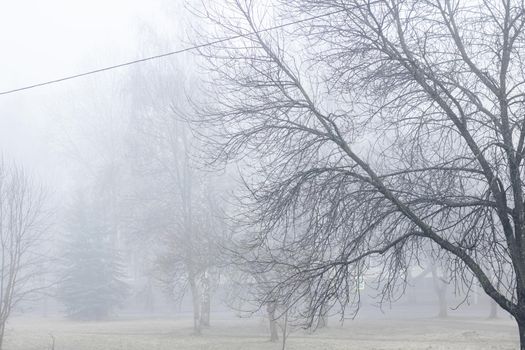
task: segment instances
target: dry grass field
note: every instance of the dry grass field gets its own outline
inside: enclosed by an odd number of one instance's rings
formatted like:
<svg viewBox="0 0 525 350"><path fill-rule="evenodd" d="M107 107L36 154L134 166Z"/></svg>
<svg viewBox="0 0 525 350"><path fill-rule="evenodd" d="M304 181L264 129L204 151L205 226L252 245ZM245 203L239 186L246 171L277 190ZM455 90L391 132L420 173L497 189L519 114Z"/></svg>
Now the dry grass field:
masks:
<svg viewBox="0 0 525 350"><path fill-rule="evenodd" d="M281 349L281 345L268 342L264 319L215 319L212 328L206 330L202 336L192 336L190 319L174 320L151 319L104 322L74 322L57 319L17 317L12 320L7 328L5 350L43 350L52 348L52 337L56 338L54 350L238 350L242 349L269 350ZM296 330L290 335L287 346L289 350L319 350L416 349L455 349L459 350L496 349L517 349L518 345L515 324L509 319L490 320L469 318L450 318L445 320L433 319L397 320L393 319L348 321L342 328L333 322L332 326L310 334L301 330Z"/></svg>

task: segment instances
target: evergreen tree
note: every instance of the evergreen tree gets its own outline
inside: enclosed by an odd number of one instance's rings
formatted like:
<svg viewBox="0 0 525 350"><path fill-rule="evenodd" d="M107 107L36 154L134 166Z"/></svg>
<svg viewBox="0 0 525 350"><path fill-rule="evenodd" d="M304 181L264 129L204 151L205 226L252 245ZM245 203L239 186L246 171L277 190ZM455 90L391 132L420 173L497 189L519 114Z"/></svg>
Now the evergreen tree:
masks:
<svg viewBox="0 0 525 350"><path fill-rule="evenodd" d="M64 276L60 287L59 296L66 309L67 316L74 319L91 320L99 320L108 317L115 308L120 305L127 295L128 287L123 280L125 276L118 252L115 248L115 242L111 224L107 217L107 213L95 203L87 201L80 195L75 201L70 211L66 221L67 239L64 246Z"/></svg>

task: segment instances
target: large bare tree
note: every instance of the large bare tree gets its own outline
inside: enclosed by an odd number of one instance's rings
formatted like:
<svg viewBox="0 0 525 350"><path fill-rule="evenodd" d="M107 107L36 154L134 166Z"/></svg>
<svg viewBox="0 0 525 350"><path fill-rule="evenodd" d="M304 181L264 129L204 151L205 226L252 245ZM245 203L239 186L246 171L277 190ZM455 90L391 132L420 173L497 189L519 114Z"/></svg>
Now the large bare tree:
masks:
<svg viewBox="0 0 525 350"><path fill-rule="evenodd" d="M238 35L237 39L215 45L201 52L210 68L208 96L215 99L200 109L202 120L217 128L218 158L244 160L248 187L246 220L255 232L245 243L248 250L268 264L288 267L271 292L278 298L290 298L305 306L310 323L322 304L345 309L359 300L356 279L367 271L374 275L382 297L388 299L403 291L408 269L431 244L433 257L444 262L446 274L467 292L474 283L479 283L486 293L517 320L522 346L525 350L525 200L523 192L525 137L524 99L525 95L524 44L525 7L522 1L452 0L295 0L267 2L270 7L251 0L233 0L201 12L217 25L216 38ZM288 22L294 24L267 31L261 29Z"/></svg>
<svg viewBox="0 0 525 350"><path fill-rule="evenodd" d="M49 224L47 212L45 208L45 194L42 188L36 184L21 166L0 160L0 349L2 348L6 323L17 305L22 302L31 300L42 292L44 288L51 286L45 277L50 272L46 269L50 260L46 252L49 247L44 235Z"/></svg>

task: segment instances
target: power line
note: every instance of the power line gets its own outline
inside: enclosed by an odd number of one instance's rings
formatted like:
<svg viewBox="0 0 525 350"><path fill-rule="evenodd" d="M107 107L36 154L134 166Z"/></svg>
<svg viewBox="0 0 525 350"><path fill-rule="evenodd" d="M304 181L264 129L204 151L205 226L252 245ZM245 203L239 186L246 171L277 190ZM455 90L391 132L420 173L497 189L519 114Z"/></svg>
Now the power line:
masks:
<svg viewBox="0 0 525 350"><path fill-rule="evenodd" d="M5 95L13 93L53 84L86 76L95 74L128 66L148 61L162 58L202 48L245 37L286 27L292 25L310 21L342 12L343 10L338 10L336 11L286 23L279 25L243 34L232 36L206 43L189 47L182 49L162 54L147 57L97 69L59 78L14 89L0 92L0 95Z"/></svg>

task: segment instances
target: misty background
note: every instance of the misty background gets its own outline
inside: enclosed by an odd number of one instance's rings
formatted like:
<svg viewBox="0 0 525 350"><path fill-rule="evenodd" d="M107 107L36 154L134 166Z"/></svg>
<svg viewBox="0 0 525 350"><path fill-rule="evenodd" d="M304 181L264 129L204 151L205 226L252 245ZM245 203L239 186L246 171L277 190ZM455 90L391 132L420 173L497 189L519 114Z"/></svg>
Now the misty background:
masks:
<svg viewBox="0 0 525 350"><path fill-rule="evenodd" d="M512 349L516 342L515 328L508 313L491 300L477 283L452 282L437 255L429 254L397 276L409 284L395 287L394 297L385 301L369 282L382 273L378 265L353 279L350 289L361 291L359 303L344 314L311 296L297 303L270 299L272 283L282 276L278 266L249 265L259 258L267 260L273 251L240 252L236 250L254 229L245 223L247 187L276 172L261 173L260 164L271 163L272 154L252 159L221 154L206 142L224 131L195 123L194 109L214 99L204 87L212 75L205 49L200 54L188 52L15 93L0 96L0 151L5 169L21 167L45 191L45 239L39 237L36 249L46 256L47 271L40 276L45 288L15 304L7 322L5 349L128 349L167 348L210 349L216 339L224 348L253 349L305 348L309 349L384 348L426 348L427 344L445 344L440 334L455 344L485 344L489 338ZM1 73L0 92L12 89L180 49L222 37L225 33L202 15L201 2L185 0L38 1L23 0L0 3L0 67ZM271 26L272 5L255 4L259 11L266 14L258 25ZM234 18L219 25L234 26L238 19L230 7L217 12ZM300 313L309 300L319 301L312 315ZM297 230L310 228L304 216L292 222ZM141 333L140 340L127 339L126 333ZM377 328L388 329L382 336L375 333ZM411 335L396 339L404 329ZM91 332L96 343L87 344ZM218 0L210 8L222 8ZM331 152L321 149L320 158ZM290 47L300 52L300 43ZM85 284L95 288L86 292ZM220 81L214 89L222 90Z"/></svg>

